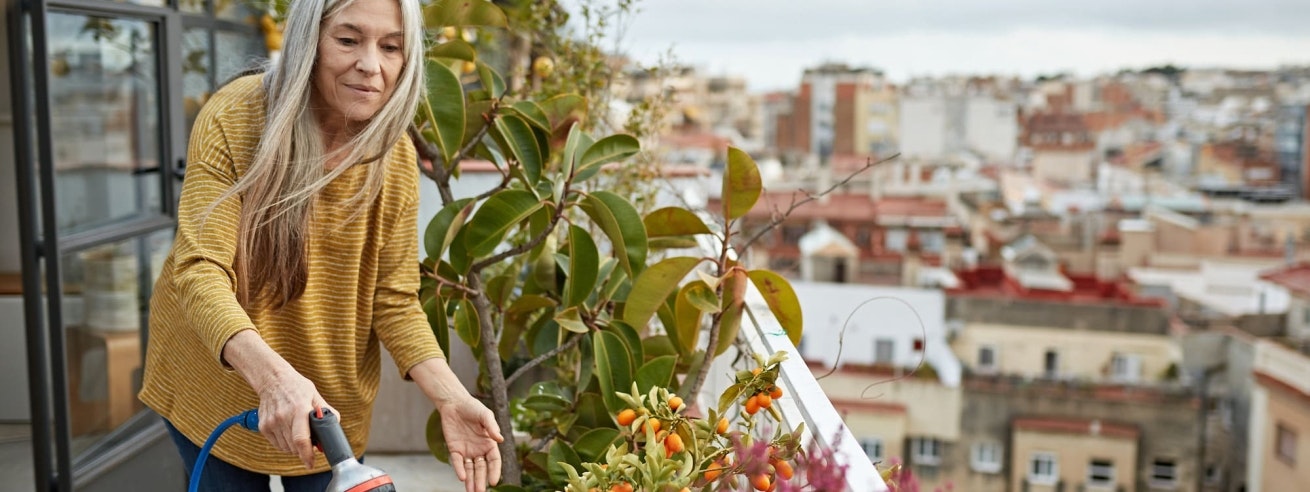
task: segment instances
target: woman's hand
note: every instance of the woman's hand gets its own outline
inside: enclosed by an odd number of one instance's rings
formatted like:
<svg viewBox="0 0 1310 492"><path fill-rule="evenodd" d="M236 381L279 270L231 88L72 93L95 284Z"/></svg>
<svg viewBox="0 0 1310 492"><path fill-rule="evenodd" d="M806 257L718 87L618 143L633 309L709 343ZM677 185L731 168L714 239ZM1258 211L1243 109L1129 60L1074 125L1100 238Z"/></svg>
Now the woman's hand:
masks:
<svg viewBox="0 0 1310 492"><path fill-rule="evenodd" d="M314 450L312 446L309 422L309 414L319 409L329 409L336 413L326 402L318 392L312 382L293 370L289 372L276 375L268 380L261 388L257 388L260 399L259 416L259 430L273 446L284 452L297 455L308 470L314 465Z"/></svg>
<svg viewBox="0 0 1310 492"><path fill-rule="evenodd" d="M482 492L499 482L501 470L501 458L497 444L503 440L493 413L479 401L468 395L453 400L438 408L445 440L450 453L451 463L467 492Z"/></svg>
<svg viewBox="0 0 1310 492"><path fill-rule="evenodd" d="M313 467L314 453L310 438L309 415L311 411L322 408L330 409L340 415L326 403L311 381L300 374L288 363L267 345L254 329L239 331L224 346L223 359L245 378L259 397L259 430L273 446L284 452L298 455L308 470Z"/></svg>

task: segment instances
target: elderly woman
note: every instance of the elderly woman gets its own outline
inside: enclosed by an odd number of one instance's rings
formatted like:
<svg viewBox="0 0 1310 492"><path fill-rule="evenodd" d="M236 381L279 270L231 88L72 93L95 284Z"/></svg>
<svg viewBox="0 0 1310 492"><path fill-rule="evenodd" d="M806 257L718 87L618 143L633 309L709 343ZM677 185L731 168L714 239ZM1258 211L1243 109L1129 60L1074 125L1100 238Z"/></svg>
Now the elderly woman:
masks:
<svg viewBox="0 0 1310 492"><path fill-rule="evenodd" d="M424 93L422 18L417 0L297 0L290 6L283 57L265 74L237 78L217 92L204 107L193 128L174 244L155 288L151 304L151 327L141 400L164 417L189 471L206 436L225 418L257 406L261 434L228 431L214 448L200 490L268 490L270 475L280 475L286 491L323 491L331 477L325 461L311 448L308 416L313 409L328 408L337 413L352 449L363 453L380 373L380 341L394 358L403 377L413 380L438 408L456 471L468 491L481 490L498 481L501 465L496 443L502 439L492 413L468 393L451 372L427 322L418 297L417 214L419 180L414 148L404 134Z"/></svg>

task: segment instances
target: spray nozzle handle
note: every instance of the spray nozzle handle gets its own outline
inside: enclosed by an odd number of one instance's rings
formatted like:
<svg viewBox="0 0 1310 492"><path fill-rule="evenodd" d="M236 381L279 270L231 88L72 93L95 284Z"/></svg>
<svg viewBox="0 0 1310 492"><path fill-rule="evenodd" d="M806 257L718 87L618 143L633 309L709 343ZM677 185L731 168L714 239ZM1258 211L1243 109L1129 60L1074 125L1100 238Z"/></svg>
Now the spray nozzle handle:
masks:
<svg viewBox="0 0 1310 492"><path fill-rule="evenodd" d="M324 453L329 463L334 465L347 460L354 459L354 453L340 425L339 417L330 410L325 408L310 412L309 417L312 443Z"/></svg>

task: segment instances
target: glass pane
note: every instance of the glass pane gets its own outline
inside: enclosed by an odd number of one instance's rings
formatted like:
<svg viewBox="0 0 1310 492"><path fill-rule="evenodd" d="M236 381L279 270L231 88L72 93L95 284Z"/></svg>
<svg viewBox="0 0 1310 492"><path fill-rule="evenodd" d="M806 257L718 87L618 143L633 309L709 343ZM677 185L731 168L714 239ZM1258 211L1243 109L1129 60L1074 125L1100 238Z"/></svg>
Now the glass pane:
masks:
<svg viewBox="0 0 1310 492"><path fill-rule="evenodd" d="M178 4L181 12L188 13L205 13L205 0L179 0Z"/></svg>
<svg viewBox="0 0 1310 492"><path fill-rule="evenodd" d="M160 212L160 180L158 173L142 172L158 169L161 131L158 99L160 91L156 77L156 26L150 22L53 12L49 16L49 42L51 58L49 88L56 182L55 197L58 227L61 234L79 231Z"/></svg>
<svg viewBox="0 0 1310 492"><path fill-rule="evenodd" d="M159 7L163 7L167 6L166 0L115 0L122 3L128 3L147 6Z"/></svg>
<svg viewBox="0 0 1310 492"><path fill-rule="evenodd" d="M183 35L183 51L182 55L184 111L187 131L189 136L189 131L200 109L207 100L213 89L211 79L213 72L209 30L193 28L185 31Z"/></svg>
<svg viewBox="0 0 1310 492"><path fill-rule="evenodd" d="M5 477L7 488L11 487L15 490L32 490L35 483L33 465L32 446L30 424L26 423L0 423L0 476ZM23 378L22 383L26 384L27 378ZM23 389L23 394L27 393L27 389Z"/></svg>
<svg viewBox="0 0 1310 492"><path fill-rule="evenodd" d="M261 62L267 58L267 52L261 37L243 33L237 33L225 31L216 31L216 38L217 70L215 79L220 86L242 71L258 67Z"/></svg>
<svg viewBox="0 0 1310 492"><path fill-rule="evenodd" d="M257 18L255 12L250 6L251 0L213 0L214 4L214 12L217 17L221 19L234 21L251 25L257 25Z"/></svg>
<svg viewBox="0 0 1310 492"><path fill-rule="evenodd" d="M73 436L72 453L75 457L107 433L122 424L143 408L136 395L140 387L143 350L141 329L146 323L150 292L172 242L173 232L169 229L66 255L62 259L64 328L66 340L70 420Z"/></svg>

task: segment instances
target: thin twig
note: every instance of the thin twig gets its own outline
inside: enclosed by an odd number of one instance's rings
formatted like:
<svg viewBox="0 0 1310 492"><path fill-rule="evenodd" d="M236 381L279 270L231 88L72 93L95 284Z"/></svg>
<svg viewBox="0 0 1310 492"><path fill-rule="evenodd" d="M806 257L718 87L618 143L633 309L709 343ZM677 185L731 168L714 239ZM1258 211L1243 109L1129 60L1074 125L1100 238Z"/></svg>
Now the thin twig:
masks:
<svg viewBox="0 0 1310 492"><path fill-rule="evenodd" d="M572 348L578 344L584 336L579 334L570 338L564 343L545 353L531 360L511 374L506 380L507 387L512 386L515 381L532 369L563 352Z"/></svg>
<svg viewBox="0 0 1310 492"><path fill-rule="evenodd" d="M449 287L469 295L472 296L480 295L480 292L472 289L458 282L452 281L445 278L434 272L423 272L424 276L434 279L439 285Z"/></svg>
<svg viewBox="0 0 1310 492"><path fill-rule="evenodd" d="M747 251L765 234L782 224L796 209L805 204L823 197L831 193L837 189L849 183L852 179L865 171L882 164L899 158L899 153L875 162L871 157L864 166L848 175L845 178L819 193L806 193L806 199L797 201L794 193L792 202L786 211L779 213L776 209L769 223L758 231L741 247L741 251Z"/></svg>
<svg viewBox="0 0 1310 492"><path fill-rule="evenodd" d="M417 163L421 172L436 183L444 206L454 201L449 181L450 176L445 166L444 160L439 151L434 145L424 139L420 131L416 125L411 124L408 128L408 133L421 159L427 159L431 164L431 169L426 169L422 166L422 162Z"/></svg>
<svg viewBox="0 0 1310 492"><path fill-rule="evenodd" d="M478 202L489 197L498 192L507 188L512 180L512 176L507 172L502 172L502 181L496 186L478 195L474 198L474 202Z"/></svg>

